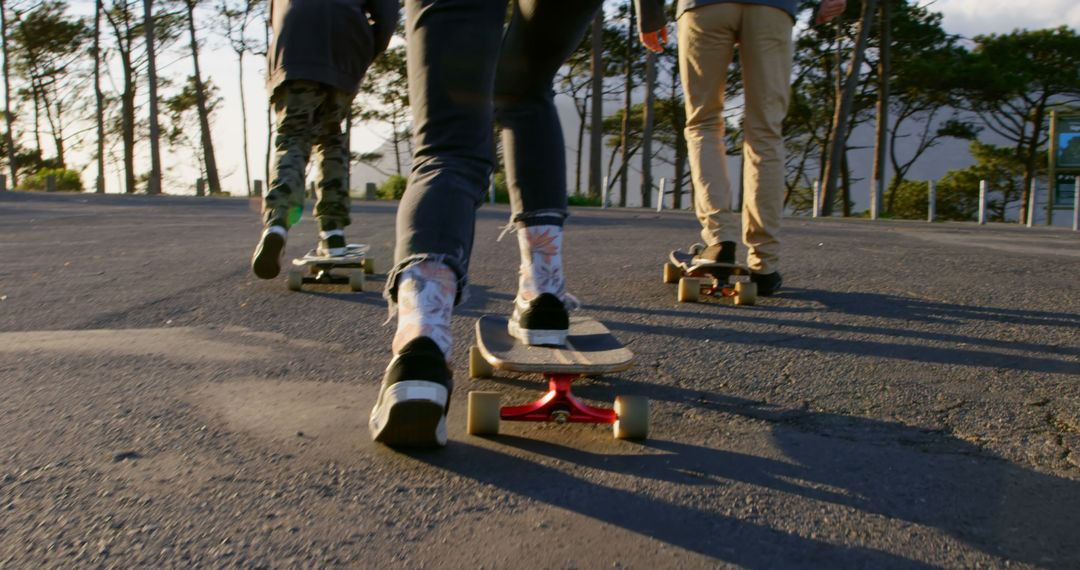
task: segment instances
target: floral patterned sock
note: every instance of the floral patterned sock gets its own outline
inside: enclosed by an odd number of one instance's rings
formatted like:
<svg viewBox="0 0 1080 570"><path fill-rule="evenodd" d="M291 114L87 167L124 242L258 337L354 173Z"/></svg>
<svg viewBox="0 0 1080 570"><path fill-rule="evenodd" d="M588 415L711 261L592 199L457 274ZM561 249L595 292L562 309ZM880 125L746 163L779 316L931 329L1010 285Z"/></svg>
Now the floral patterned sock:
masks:
<svg viewBox="0 0 1080 570"><path fill-rule="evenodd" d="M561 299L565 298L565 281L563 271L562 248L563 235L561 226L549 225L527 226L516 232L521 258L518 296L527 301L545 293L552 293Z"/></svg>
<svg viewBox="0 0 1080 570"><path fill-rule="evenodd" d="M395 356L409 342L421 336L429 337L441 348L448 362L451 354L452 340L450 327L452 311L456 293L457 281L455 274L447 265L437 261L424 261L408 267L399 275L397 299L397 328L392 344L392 349Z"/></svg>

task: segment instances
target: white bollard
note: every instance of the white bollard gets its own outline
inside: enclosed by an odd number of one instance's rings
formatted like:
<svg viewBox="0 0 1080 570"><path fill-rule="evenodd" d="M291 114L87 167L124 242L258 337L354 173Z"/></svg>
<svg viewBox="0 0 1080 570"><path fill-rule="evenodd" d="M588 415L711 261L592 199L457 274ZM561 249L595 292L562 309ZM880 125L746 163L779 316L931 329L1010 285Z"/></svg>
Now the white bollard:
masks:
<svg viewBox="0 0 1080 570"><path fill-rule="evenodd" d="M928 222L934 222L936 217L936 189L935 182L932 180L928 182Z"/></svg>
<svg viewBox="0 0 1080 570"><path fill-rule="evenodd" d="M1073 231L1080 231L1080 175L1074 178L1074 208L1073 227Z"/></svg>
<svg viewBox="0 0 1080 570"><path fill-rule="evenodd" d="M666 179L663 177L661 177L658 189L657 206L657 212L659 213L662 211L665 192L665 187Z"/></svg>
<svg viewBox="0 0 1080 570"><path fill-rule="evenodd" d="M601 208L605 210L608 206L608 176L605 175L602 181Z"/></svg>
<svg viewBox="0 0 1080 570"><path fill-rule="evenodd" d="M981 179L979 187L979 200L978 223L983 226L986 222L986 216L987 196L986 198L987 190L987 182Z"/></svg>
<svg viewBox="0 0 1080 570"><path fill-rule="evenodd" d="M1033 227L1035 216L1035 209L1037 202L1036 197L1037 189L1036 180L1032 178L1030 186L1027 216L1026 224L1028 228Z"/></svg>
<svg viewBox="0 0 1080 570"><path fill-rule="evenodd" d="M871 181L870 206L870 220L877 220L879 215L877 183L876 179Z"/></svg>
<svg viewBox="0 0 1080 570"><path fill-rule="evenodd" d="M496 195L495 178L493 174L489 179L489 204L496 204Z"/></svg>
<svg viewBox="0 0 1080 570"><path fill-rule="evenodd" d="M812 217L817 218L820 214L820 181L815 180L813 184L813 198Z"/></svg>

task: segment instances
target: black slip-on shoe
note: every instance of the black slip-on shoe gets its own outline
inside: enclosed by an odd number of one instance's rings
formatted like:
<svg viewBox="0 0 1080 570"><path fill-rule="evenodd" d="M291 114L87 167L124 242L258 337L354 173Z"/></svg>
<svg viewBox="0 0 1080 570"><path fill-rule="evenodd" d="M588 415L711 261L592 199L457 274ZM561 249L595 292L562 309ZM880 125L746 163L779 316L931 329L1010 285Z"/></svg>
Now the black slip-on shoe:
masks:
<svg viewBox="0 0 1080 570"><path fill-rule="evenodd" d="M387 367L377 401L371 412L369 426L372 439L391 447L434 447L445 446L447 439L446 415L452 390L452 375L442 351L434 341L427 337L418 337L404 346Z"/></svg>
<svg viewBox="0 0 1080 570"><path fill-rule="evenodd" d="M520 295L515 298L514 309L508 323L508 333L526 345L535 346L539 345L564 346L568 335L569 325L569 316L565 304L555 294L545 293L529 301L523 300Z"/></svg>
<svg viewBox="0 0 1080 570"><path fill-rule="evenodd" d="M261 279L272 279L278 276L281 270L287 234L287 229L279 225L270 225L264 231L252 258L252 269L254 274Z"/></svg>

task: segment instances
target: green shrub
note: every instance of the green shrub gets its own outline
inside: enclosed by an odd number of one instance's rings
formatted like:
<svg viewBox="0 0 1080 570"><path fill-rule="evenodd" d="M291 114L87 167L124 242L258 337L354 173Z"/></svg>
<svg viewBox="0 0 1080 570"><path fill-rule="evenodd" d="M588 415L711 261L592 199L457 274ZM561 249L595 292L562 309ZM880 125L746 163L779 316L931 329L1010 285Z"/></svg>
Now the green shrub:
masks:
<svg viewBox="0 0 1080 570"><path fill-rule="evenodd" d="M972 221L977 213L979 190L979 176L973 169L969 169L949 171L936 186L936 220ZM926 219L928 215L928 185L927 181L907 180L895 189L892 216L901 219Z"/></svg>
<svg viewBox="0 0 1080 570"><path fill-rule="evenodd" d="M84 190L79 172L71 170L59 168L43 168L23 180L20 185L22 189L43 191L47 189L47 184L46 180L48 176L55 176L56 180L56 191L81 192Z"/></svg>
<svg viewBox="0 0 1080 570"><path fill-rule="evenodd" d="M385 180L378 188L376 193L378 198L384 200L400 200L406 190L407 184L407 177L395 174Z"/></svg>
<svg viewBox="0 0 1080 570"><path fill-rule="evenodd" d="M500 170L495 173L494 180L495 202L502 204L508 204L510 201L508 186L504 169ZM485 199L490 200L490 196Z"/></svg>
<svg viewBox="0 0 1080 570"><path fill-rule="evenodd" d="M585 194L572 194L568 196L568 205L573 206L592 206L597 207L601 205L601 198L592 198Z"/></svg>

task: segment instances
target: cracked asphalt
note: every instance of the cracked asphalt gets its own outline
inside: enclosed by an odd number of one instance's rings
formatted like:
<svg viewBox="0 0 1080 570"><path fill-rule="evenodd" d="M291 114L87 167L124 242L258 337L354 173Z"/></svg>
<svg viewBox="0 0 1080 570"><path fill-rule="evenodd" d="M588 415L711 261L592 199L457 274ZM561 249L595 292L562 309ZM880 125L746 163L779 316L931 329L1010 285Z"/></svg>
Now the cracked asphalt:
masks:
<svg viewBox="0 0 1080 570"><path fill-rule="evenodd" d="M480 314L509 312L516 280L517 248L512 239L495 242L509 209L487 205L480 209L469 300L455 312L455 390L447 449L403 454L370 443L365 426L393 335L377 274L362 294L340 286L308 287L301 294L251 276L247 263L259 233L258 207L239 199L0 193L0 495L0 567L389 567L558 568L867 567L871 568L1080 567L1080 235L1061 229L853 220L785 219L782 294L746 308L717 303L679 304L660 272L668 250L695 241L697 224L688 212L574 209L565 236L569 289L637 355L636 367L617 375L581 381L574 389L593 404L610 404L616 394L644 394L651 402L652 437L640 443L613 440L608 426L504 423L501 436L481 439L465 435L465 395L470 388L502 391L504 402L523 402L539 394L543 383L528 374L474 382L466 377L473 323ZM391 264L395 204L356 202L349 238L371 244L379 273ZM313 222L307 217L290 235L289 255L300 255L317 239Z"/></svg>

